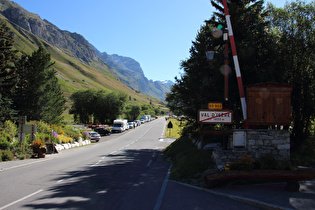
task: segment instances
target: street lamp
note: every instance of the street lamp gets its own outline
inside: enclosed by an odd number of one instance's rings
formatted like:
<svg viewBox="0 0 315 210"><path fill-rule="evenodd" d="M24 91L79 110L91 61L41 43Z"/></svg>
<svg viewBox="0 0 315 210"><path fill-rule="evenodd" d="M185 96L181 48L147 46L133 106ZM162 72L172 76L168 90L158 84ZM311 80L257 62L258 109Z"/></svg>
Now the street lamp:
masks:
<svg viewBox="0 0 315 210"><path fill-rule="evenodd" d="M206 55L208 63L211 64L213 62L214 54L215 50L214 52L214 48L212 44L208 45L208 46L206 50Z"/></svg>

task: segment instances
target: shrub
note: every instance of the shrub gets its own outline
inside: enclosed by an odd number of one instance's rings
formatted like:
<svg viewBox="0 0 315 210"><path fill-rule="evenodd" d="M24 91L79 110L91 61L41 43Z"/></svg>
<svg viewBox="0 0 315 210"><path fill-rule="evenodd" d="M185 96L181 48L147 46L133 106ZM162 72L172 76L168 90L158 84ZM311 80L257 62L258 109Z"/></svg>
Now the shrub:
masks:
<svg viewBox="0 0 315 210"><path fill-rule="evenodd" d="M24 148L16 145L13 151L14 156L19 159L21 159L21 160L30 158L32 156L32 152L30 148L28 147L26 147Z"/></svg>
<svg viewBox="0 0 315 210"><path fill-rule="evenodd" d="M89 136L89 132L87 131L83 131L82 135L83 139L83 140L87 140Z"/></svg>
<svg viewBox="0 0 315 210"><path fill-rule="evenodd" d="M6 135L4 136L0 136L0 150L7 150L11 148L12 146L10 142L9 143L8 139Z"/></svg>
<svg viewBox="0 0 315 210"><path fill-rule="evenodd" d="M10 161L14 159L14 155L11 151L7 150L3 150L2 153L1 157L2 161Z"/></svg>
<svg viewBox="0 0 315 210"><path fill-rule="evenodd" d="M230 170L244 170L249 171L253 169L254 167L254 162L255 164L254 160L250 157L246 155L243 155L240 160L236 161L233 162L228 165L230 166L228 166Z"/></svg>
<svg viewBox="0 0 315 210"><path fill-rule="evenodd" d="M171 172L171 179L180 180L188 180L195 177L197 174L201 174L209 167L214 164L211 158L211 151L203 151L203 163L202 165L201 151L197 149L196 145L193 144L191 139L185 137L181 137L168 146L164 151L165 156L171 158L173 165Z"/></svg>
<svg viewBox="0 0 315 210"><path fill-rule="evenodd" d="M58 133L56 131L52 131L52 135L56 138L58 138Z"/></svg>
<svg viewBox="0 0 315 210"><path fill-rule="evenodd" d="M65 126L64 129L65 135L70 136L74 136L81 133L80 132L77 128L76 128L72 126Z"/></svg>
<svg viewBox="0 0 315 210"><path fill-rule="evenodd" d="M36 140L40 140L44 142L47 142L51 139L52 135L51 136L48 132L48 134L44 133L37 133L36 136Z"/></svg>
<svg viewBox="0 0 315 210"><path fill-rule="evenodd" d="M18 133L18 129L16 124L11 121L8 120L4 122L3 128L2 132L6 134L10 141L11 142L13 142L14 137L16 137Z"/></svg>
<svg viewBox="0 0 315 210"><path fill-rule="evenodd" d="M74 139L75 141L79 141L79 140L81 136L81 134L76 134L75 136L74 134Z"/></svg>
<svg viewBox="0 0 315 210"><path fill-rule="evenodd" d="M257 168L261 169L272 170L291 170L293 167L290 161L286 160L279 160L275 158L272 154L265 154L258 158L256 162Z"/></svg>
<svg viewBox="0 0 315 210"><path fill-rule="evenodd" d="M64 134L65 133L62 127L58 125L53 124L52 126L51 124L51 130L52 130L56 132L59 134Z"/></svg>
<svg viewBox="0 0 315 210"><path fill-rule="evenodd" d="M277 169L278 167L278 162L274 157L273 155L269 154L265 155L262 155L259 159L258 158L256 162L258 163L258 167L261 169Z"/></svg>
<svg viewBox="0 0 315 210"><path fill-rule="evenodd" d="M296 165L304 165L306 166L315 165L315 143L314 138L310 138L305 141L305 143L301 146L301 150L298 152L291 153L291 159L293 164Z"/></svg>
<svg viewBox="0 0 315 210"><path fill-rule="evenodd" d="M28 123L32 124L36 124L37 126L37 131L38 133L42 133L49 134L51 130L50 125L49 125L46 123L42 121L32 121Z"/></svg>
<svg viewBox="0 0 315 210"><path fill-rule="evenodd" d="M70 137L68 137L64 135L58 135L58 139L63 143L72 143L73 141L74 140Z"/></svg>

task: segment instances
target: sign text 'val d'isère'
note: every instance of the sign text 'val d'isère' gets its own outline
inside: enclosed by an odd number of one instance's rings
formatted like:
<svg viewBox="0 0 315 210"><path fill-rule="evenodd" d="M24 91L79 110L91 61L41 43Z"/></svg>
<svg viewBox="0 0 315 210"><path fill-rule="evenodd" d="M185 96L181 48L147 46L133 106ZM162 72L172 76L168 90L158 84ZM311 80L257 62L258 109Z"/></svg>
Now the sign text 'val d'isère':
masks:
<svg viewBox="0 0 315 210"><path fill-rule="evenodd" d="M232 123L232 111L230 110L216 110L218 111L210 110L199 110L198 117L199 124L200 123L210 123L208 124L215 123L220 123L224 124L225 123L227 124Z"/></svg>

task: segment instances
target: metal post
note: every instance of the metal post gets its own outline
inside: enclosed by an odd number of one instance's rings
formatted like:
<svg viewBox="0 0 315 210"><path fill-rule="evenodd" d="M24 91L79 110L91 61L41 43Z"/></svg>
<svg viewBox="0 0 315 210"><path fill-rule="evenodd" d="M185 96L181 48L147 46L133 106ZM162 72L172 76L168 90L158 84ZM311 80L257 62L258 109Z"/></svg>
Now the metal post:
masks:
<svg viewBox="0 0 315 210"><path fill-rule="evenodd" d="M233 59L235 67L236 74L237 78L239 91L242 108L243 116L245 122L247 118L247 113L246 102L243 85L241 75L236 49L235 44L232 27L230 19L230 16L228 11L227 0L223 0L224 9L228 28L230 42L232 50Z"/></svg>
<svg viewBox="0 0 315 210"><path fill-rule="evenodd" d="M228 73L229 75L228 68L229 70L228 63L228 31L226 28L224 31L223 37L225 48L225 52L224 56L225 58L224 75L224 100L228 100Z"/></svg>

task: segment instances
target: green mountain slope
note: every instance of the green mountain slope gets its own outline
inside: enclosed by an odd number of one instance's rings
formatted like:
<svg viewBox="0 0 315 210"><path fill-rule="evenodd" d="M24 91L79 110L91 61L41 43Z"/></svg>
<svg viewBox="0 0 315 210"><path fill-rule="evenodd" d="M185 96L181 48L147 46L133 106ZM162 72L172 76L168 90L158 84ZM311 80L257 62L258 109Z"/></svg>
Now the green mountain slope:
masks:
<svg viewBox="0 0 315 210"><path fill-rule="evenodd" d="M14 48L18 50L22 53L30 54L41 45L45 47L47 51L51 54L52 59L55 63L54 67L58 73L57 75L63 91L67 99L75 91L80 89L89 88L103 89L109 91L125 91L129 96L129 103L136 104L147 104L152 103L156 106L160 106L162 102L158 100L137 92L131 89L118 80L118 76L110 66L97 56L92 48L84 38L78 34L60 30L57 27L45 20L41 20L39 16L28 12L16 4L7 0L0 0L0 18L6 21L8 26L15 35L15 41Z"/></svg>

